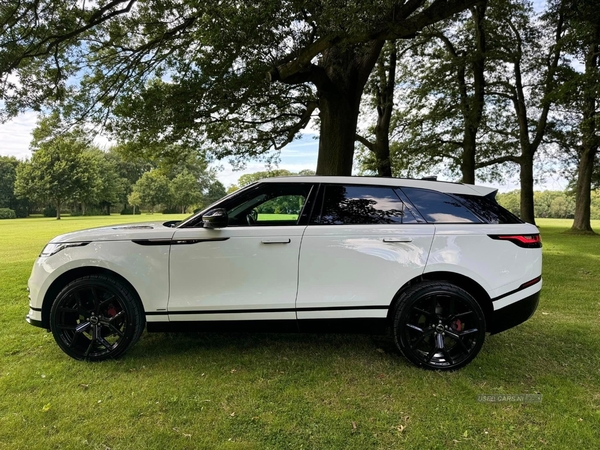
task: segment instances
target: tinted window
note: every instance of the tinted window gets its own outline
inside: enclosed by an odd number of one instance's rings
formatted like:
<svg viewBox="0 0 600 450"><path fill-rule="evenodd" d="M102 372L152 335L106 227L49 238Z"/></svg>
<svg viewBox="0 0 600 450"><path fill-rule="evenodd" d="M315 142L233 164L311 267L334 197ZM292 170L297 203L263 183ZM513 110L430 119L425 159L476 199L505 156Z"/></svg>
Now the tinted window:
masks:
<svg viewBox="0 0 600 450"><path fill-rule="evenodd" d="M462 203L482 218L486 222L492 224L499 224L522 223L520 219L498 204L495 199L489 197L485 197L466 195L455 195Z"/></svg>
<svg viewBox="0 0 600 450"><path fill-rule="evenodd" d="M380 224L403 223L416 223L415 219L409 211L405 211L404 205L392 188L365 186L353 186L329 185L325 187L321 213L314 223L333 225L350 224Z"/></svg>
<svg viewBox="0 0 600 450"><path fill-rule="evenodd" d="M482 221L458 199L452 196L442 193L425 189L413 188L402 188L402 191L406 194L408 198L428 223L481 223Z"/></svg>

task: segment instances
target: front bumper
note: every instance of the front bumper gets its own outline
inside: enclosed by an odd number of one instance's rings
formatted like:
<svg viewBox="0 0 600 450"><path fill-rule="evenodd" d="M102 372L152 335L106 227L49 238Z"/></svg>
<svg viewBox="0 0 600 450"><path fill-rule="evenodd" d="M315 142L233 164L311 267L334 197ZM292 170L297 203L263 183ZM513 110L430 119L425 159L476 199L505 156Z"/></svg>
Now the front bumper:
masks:
<svg viewBox="0 0 600 450"><path fill-rule="evenodd" d="M30 307L29 313L28 313L26 317L26 321L30 324L34 326L42 328L47 328L43 325L42 318L42 314L41 310L35 309Z"/></svg>

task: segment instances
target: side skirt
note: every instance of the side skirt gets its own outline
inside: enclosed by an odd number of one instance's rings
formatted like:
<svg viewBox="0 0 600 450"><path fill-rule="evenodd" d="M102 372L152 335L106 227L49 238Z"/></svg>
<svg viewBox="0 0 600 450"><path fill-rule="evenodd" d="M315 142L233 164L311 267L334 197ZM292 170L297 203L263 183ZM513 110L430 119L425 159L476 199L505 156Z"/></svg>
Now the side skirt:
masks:
<svg viewBox="0 0 600 450"><path fill-rule="evenodd" d="M183 321L161 322L147 322L147 332L263 332L286 333L347 333L370 334L386 334L388 327L388 321L383 318L376 318L354 319L321 319L289 320L235 321Z"/></svg>

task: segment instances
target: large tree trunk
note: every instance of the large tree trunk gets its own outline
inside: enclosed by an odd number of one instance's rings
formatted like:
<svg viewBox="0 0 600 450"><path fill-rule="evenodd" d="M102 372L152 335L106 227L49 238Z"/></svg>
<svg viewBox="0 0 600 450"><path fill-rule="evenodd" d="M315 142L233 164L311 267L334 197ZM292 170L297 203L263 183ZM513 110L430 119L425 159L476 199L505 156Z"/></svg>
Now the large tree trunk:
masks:
<svg viewBox="0 0 600 450"><path fill-rule="evenodd" d="M320 133L319 152L316 171L317 175L351 175L353 162L355 137L361 97L367 80L376 62L383 45L383 41L377 41L364 46L357 46L341 48L334 47L324 52L319 67L313 67L313 80L318 89L321 126Z"/></svg>
<svg viewBox="0 0 600 450"><path fill-rule="evenodd" d="M62 202L58 201L56 203L56 219L59 220L61 219L61 215L60 211L61 207L61 203Z"/></svg>
<svg viewBox="0 0 600 450"><path fill-rule="evenodd" d="M475 184L476 153L477 143L476 145L477 134L476 136L477 130L467 126L464 135L462 156L460 165L462 176L462 183L471 184Z"/></svg>
<svg viewBox="0 0 600 450"><path fill-rule="evenodd" d="M463 150L461 162L462 183L475 184L476 155L477 151L477 135L481 124L485 102L485 71L486 47L486 36L484 26L485 16L487 8L487 0L485 0L470 9L475 27L475 33L476 51L471 62L473 75L473 95L469 96L467 90L467 82L465 78L465 65L460 69L457 74L461 98L461 108L465 124L465 131L463 137ZM454 57L458 56L455 50L451 48Z"/></svg>
<svg viewBox="0 0 600 450"><path fill-rule="evenodd" d="M322 95L319 101L321 124L318 157L316 175L351 175L354 155L354 141L359 109L356 99L356 92L330 92Z"/></svg>
<svg viewBox="0 0 600 450"><path fill-rule="evenodd" d="M579 232L593 232L591 225L591 182L596 151L585 144L580 157L578 168L578 176L576 188L576 203L574 221L571 230Z"/></svg>
<svg viewBox="0 0 600 450"><path fill-rule="evenodd" d="M389 64L387 72L385 66L385 59L380 58L379 65L379 85L377 95L377 109L378 117L375 129L375 141L372 149L375 155L377 168L378 176L383 177L392 177L392 172L390 154L389 138L391 118L394 106L394 95L396 84L396 76L397 54L396 41L389 44Z"/></svg>
<svg viewBox="0 0 600 450"><path fill-rule="evenodd" d="M519 158L520 166L520 218L524 221L535 225L534 196L533 156L533 153L524 154Z"/></svg>
<svg viewBox="0 0 600 450"><path fill-rule="evenodd" d="M598 127L596 123L597 114L596 109L596 92L591 86L584 86L583 93L582 144L578 168L578 176L576 190L576 204L574 220L571 230L581 232L593 232L591 225L591 185L595 159L598 149L598 139L596 132ZM595 42L589 46L586 57L585 72L592 80L598 67L598 57L600 45L596 42L600 41L600 27L597 27L595 35Z"/></svg>

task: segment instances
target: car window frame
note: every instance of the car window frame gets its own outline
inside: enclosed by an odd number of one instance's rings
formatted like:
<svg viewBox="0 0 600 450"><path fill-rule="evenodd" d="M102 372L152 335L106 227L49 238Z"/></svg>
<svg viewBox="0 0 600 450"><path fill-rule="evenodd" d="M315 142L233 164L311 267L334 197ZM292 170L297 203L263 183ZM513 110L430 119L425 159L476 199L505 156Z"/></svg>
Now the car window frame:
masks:
<svg viewBox="0 0 600 450"><path fill-rule="evenodd" d="M249 227L254 228L264 226L289 226L302 225L308 223L308 220L306 211L312 211L312 203L316 194L315 183L309 182L255 182L225 197L214 203L180 225L181 228L203 228L202 216L211 210L217 208L231 209L233 205L238 197L250 195L254 191L265 188L267 186L276 186L309 185L307 197L295 223L264 223L257 222L255 225L227 225L235 228L242 227Z"/></svg>
<svg viewBox="0 0 600 450"><path fill-rule="evenodd" d="M362 223L344 224L349 226L378 225L378 226L385 225L407 225L428 224L421 215L417 213L413 205L408 205L405 200L401 197L397 191L399 188L395 186L384 185L363 183L340 183L330 182L328 183L320 183L314 206L307 223L311 226L340 226L341 224L336 225L320 223L322 212L324 205L324 195L328 186L359 187L390 189L396 196L399 202L403 204L403 211L407 211L415 221L407 222L397 222L385 224L374 224Z"/></svg>

